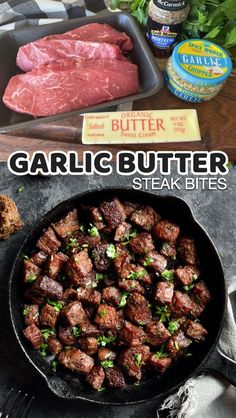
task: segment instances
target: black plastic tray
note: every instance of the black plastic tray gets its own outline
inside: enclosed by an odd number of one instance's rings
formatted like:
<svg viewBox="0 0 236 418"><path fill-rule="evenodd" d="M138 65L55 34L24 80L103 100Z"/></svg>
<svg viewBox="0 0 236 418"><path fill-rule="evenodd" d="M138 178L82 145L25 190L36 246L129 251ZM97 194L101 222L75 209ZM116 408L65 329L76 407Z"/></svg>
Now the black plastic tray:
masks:
<svg viewBox="0 0 236 418"><path fill-rule="evenodd" d="M10 78L19 72L15 64L17 52L20 46L48 35L53 34L62 33L84 25L90 23L96 22L101 23L107 23L119 30L127 33L132 39L134 43L134 49L129 55L132 62L138 65L140 82L140 91L136 94L112 101L70 112L48 117L41 118L40 121L47 122L61 119L82 113L96 111L123 103L140 99L153 95L161 89L163 82L163 77L142 34L135 21L128 13L112 13L108 11L104 13L90 17L75 19L63 22L35 27L29 27L9 32L0 36L0 102L0 132L7 132L30 125L35 123L39 118L34 118L28 115L24 115L10 110L3 103L2 98L6 87Z"/></svg>

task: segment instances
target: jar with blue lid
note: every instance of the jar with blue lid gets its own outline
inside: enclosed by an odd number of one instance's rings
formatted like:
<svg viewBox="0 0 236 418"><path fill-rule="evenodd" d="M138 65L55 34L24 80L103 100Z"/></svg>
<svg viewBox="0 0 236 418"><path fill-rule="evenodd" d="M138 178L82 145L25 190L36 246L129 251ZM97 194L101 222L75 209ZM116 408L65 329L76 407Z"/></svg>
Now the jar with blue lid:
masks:
<svg viewBox="0 0 236 418"><path fill-rule="evenodd" d="M166 74L166 80L168 89L176 96L185 101L198 103L208 101L217 95L224 85L232 70L232 62L227 52L221 47L210 41L203 39L191 39L182 42L174 47L172 56L168 59Z"/></svg>

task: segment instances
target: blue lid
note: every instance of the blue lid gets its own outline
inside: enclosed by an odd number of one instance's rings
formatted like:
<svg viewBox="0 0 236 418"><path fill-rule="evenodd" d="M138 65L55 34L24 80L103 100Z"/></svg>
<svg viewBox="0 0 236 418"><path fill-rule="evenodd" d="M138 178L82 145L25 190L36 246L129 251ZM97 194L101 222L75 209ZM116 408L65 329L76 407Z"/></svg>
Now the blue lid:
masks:
<svg viewBox="0 0 236 418"><path fill-rule="evenodd" d="M210 41L203 39L190 39L179 43L181 44L176 45L173 51L172 57L174 69L179 76L186 81L192 84L200 85L204 86L205 85L211 86L223 83L229 76L232 70L232 62L228 53L221 47Z"/></svg>

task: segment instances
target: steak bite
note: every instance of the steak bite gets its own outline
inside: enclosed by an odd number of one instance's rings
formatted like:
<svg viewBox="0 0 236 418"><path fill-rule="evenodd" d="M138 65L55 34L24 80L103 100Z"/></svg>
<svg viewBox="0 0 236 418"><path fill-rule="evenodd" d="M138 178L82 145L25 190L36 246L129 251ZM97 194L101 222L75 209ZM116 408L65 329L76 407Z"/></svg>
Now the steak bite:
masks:
<svg viewBox="0 0 236 418"><path fill-rule="evenodd" d="M191 314L193 306L193 302L192 301L188 295L179 291L174 291L174 295L173 297L171 310L173 314L176 318Z"/></svg>
<svg viewBox="0 0 236 418"><path fill-rule="evenodd" d="M61 315L66 322L69 326L81 325L82 326L87 319L87 316L83 308L81 303L78 301L74 301L65 306L61 311Z"/></svg>
<svg viewBox="0 0 236 418"><path fill-rule="evenodd" d="M43 266L48 256L47 254L42 251L38 251L33 254L32 255L30 259L30 261L36 265L36 266L41 267Z"/></svg>
<svg viewBox="0 0 236 418"><path fill-rule="evenodd" d="M80 252L72 255L72 256L67 264L66 269L66 271L71 283L77 285L83 285L88 281L89 281L88 277L91 272L92 272L93 268L92 262L91 261L88 255L88 251L89 250L85 249Z"/></svg>
<svg viewBox="0 0 236 418"><path fill-rule="evenodd" d="M103 215L109 226L113 229L120 225L126 218L126 214L123 206L117 197L116 197L111 200L102 202L99 206L99 208Z"/></svg>
<svg viewBox="0 0 236 418"><path fill-rule="evenodd" d="M119 364L120 364L127 375L132 378L139 381L141 379L142 375L141 370L141 366L144 365L148 358L150 354L150 350L148 346L141 345L139 346L131 347L125 350L120 354L119 359Z"/></svg>
<svg viewBox="0 0 236 418"><path fill-rule="evenodd" d="M139 255L145 254L151 251L155 250L155 245L154 247L153 240L151 234L150 234L146 232L145 232L137 234L134 238L132 238L129 244L129 246L132 252Z"/></svg>
<svg viewBox="0 0 236 418"><path fill-rule="evenodd" d="M156 251L150 251L152 252L148 252L144 258L140 261L143 266L151 269L160 274L161 273L166 269L167 265L167 261L165 257L160 254Z"/></svg>
<svg viewBox="0 0 236 418"><path fill-rule="evenodd" d="M51 225L61 239L65 239L66 237L70 236L79 229L79 225L78 220L77 211L78 210L74 209L73 210L69 212L66 216L57 222Z"/></svg>
<svg viewBox="0 0 236 418"><path fill-rule="evenodd" d="M122 372L118 367L109 368L111 367L105 369L105 371L106 379L109 386L113 388L122 388L126 386L126 385L123 373Z"/></svg>
<svg viewBox="0 0 236 418"><path fill-rule="evenodd" d="M135 210L132 214L130 218L131 222L132 222L137 226L149 232L152 228L154 224L160 220L160 217L155 211L152 207L146 206L142 206Z"/></svg>
<svg viewBox="0 0 236 418"><path fill-rule="evenodd" d="M98 361L100 361L115 360L117 354L113 351L105 347L100 347L98 351Z"/></svg>
<svg viewBox="0 0 236 418"><path fill-rule="evenodd" d="M87 321L82 325L81 326L81 335L84 337L97 337L103 334L103 331L101 330L95 325L88 321Z"/></svg>
<svg viewBox="0 0 236 418"><path fill-rule="evenodd" d="M185 337L184 333L180 330L179 330L167 341L166 345L166 349L170 354L171 357L174 358L182 356L191 343L191 340Z"/></svg>
<svg viewBox="0 0 236 418"><path fill-rule="evenodd" d="M62 351L63 347L63 346L60 341L56 338L52 336L50 336L47 341L48 347L49 350L51 354L56 355L60 353Z"/></svg>
<svg viewBox="0 0 236 418"><path fill-rule="evenodd" d="M125 241L125 240L129 239L129 235L131 231L132 227L133 226L124 221L116 228L114 237L114 241L119 242Z"/></svg>
<svg viewBox="0 0 236 418"><path fill-rule="evenodd" d="M170 221L166 220L161 220L153 226L152 232L155 238L158 239L165 241L172 244L175 243L180 233L180 228L174 223Z"/></svg>
<svg viewBox="0 0 236 418"><path fill-rule="evenodd" d="M197 341L198 342L204 342L207 335L208 335L208 331L198 322L193 322L195 321L188 320L184 325L184 329L187 336Z"/></svg>
<svg viewBox="0 0 236 418"><path fill-rule="evenodd" d="M88 215L93 225L94 224L98 231L100 231L104 229L105 227L105 225L103 221L103 217L101 213L97 207L86 206L82 206L85 212L89 214Z"/></svg>
<svg viewBox="0 0 236 418"><path fill-rule="evenodd" d="M143 295L140 294L136 292L133 292L128 299L127 304L125 309L125 313L129 320L137 324L138 325L144 325L148 324L151 320L152 315L150 310L148 306L148 302Z"/></svg>
<svg viewBox="0 0 236 418"><path fill-rule="evenodd" d="M61 352L57 357L58 360L60 364L61 364L66 368L71 369L69 370L87 374L91 371L94 365L94 361L93 358L84 353L78 349L76 348L69 348L66 350Z"/></svg>
<svg viewBox="0 0 236 418"><path fill-rule="evenodd" d="M152 321L147 325L145 329L146 333L146 342L151 345L154 346L159 346L164 343L167 339L171 337L170 333L163 324L162 322Z"/></svg>
<svg viewBox="0 0 236 418"><path fill-rule="evenodd" d="M24 305L24 309L23 311L25 323L27 325L31 325L33 324L37 326L39 325L39 308L37 304L33 304L35 305Z"/></svg>
<svg viewBox="0 0 236 418"><path fill-rule="evenodd" d="M101 388L105 379L105 373L103 367L99 365L95 365L89 373L87 374L86 379L86 380L93 389L98 390Z"/></svg>
<svg viewBox="0 0 236 418"><path fill-rule="evenodd" d="M125 202L122 202L125 212L127 218L129 218L132 214L139 206L139 204L134 202L127 201L123 201Z"/></svg>
<svg viewBox="0 0 236 418"><path fill-rule="evenodd" d="M99 346L97 339L98 338L92 337L86 337L84 338L80 338L79 340L80 346L82 351L91 356L97 353Z"/></svg>
<svg viewBox="0 0 236 418"><path fill-rule="evenodd" d="M145 292L144 289L141 285L137 280L127 279L128 280L123 279L121 280L119 280L118 284L121 289L128 293L136 292L142 294L146 293Z"/></svg>
<svg viewBox="0 0 236 418"><path fill-rule="evenodd" d="M108 270L111 266L111 259L108 257L107 253L109 245L110 244L104 243L99 243L101 244L97 244L93 250L92 255L93 262L96 269L100 272L104 272Z"/></svg>
<svg viewBox="0 0 236 418"><path fill-rule="evenodd" d="M138 346L142 345L145 341L146 336L145 333L141 327L138 327L127 321L125 321L123 326L119 334L119 338L121 342L125 345L130 346Z"/></svg>
<svg viewBox="0 0 236 418"><path fill-rule="evenodd" d="M103 289L102 296L102 300L116 307L120 305L122 295L118 288L114 286L110 286L112 287L107 287Z"/></svg>
<svg viewBox="0 0 236 418"><path fill-rule="evenodd" d="M81 287L77 289L77 299L82 303L88 305L99 305L101 301L101 293L98 291L91 288L83 288Z"/></svg>
<svg viewBox="0 0 236 418"><path fill-rule="evenodd" d="M172 283L162 282L158 282L156 286L155 295L154 297L156 302L157 302L164 305L167 304L167 305L171 304L174 293L174 286Z"/></svg>
<svg viewBox="0 0 236 418"><path fill-rule="evenodd" d="M192 265L194 266L198 264L198 260L196 247L193 239L186 237L180 239L178 247L178 252L180 256L181 259L185 265Z"/></svg>
<svg viewBox="0 0 236 418"><path fill-rule="evenodd" d="M59 327L58 336L59 339L62 344L66 346L68 345L72 345L76 343L77 341L76 337L74 336L73 329L72 327Z"/></svg>
<svg viewBox="0 0 236 418"><path fill-rule="evenodd" d="M57 238L54 231L50 226L48 229L44 231L44 232L37 242L36 245L37 249L38 248L45 253L50 255L57 252L59 248L61 245L61 243Z"/></svg>
<svg viewBox="0 0 236 418"><path fill-rule="evenodd" d="M50 255L46 263L46 271L49 278L55 279L61 271L69 259L70 258L66 255L60 252L58 252L58 253Z"/></svg>
<svg viewBox="0 0 236 418"><path fill-rule="evenodd" d="M42 271L39 267L29 260L24 260L23 275L24 281L27 283L31 283L35 281L41 274Z"/></svg>
<svg viewBox="0 0 236 418"><path fill-rule="evenodd" d="M42 344L44 343L44 339L43 335L38 327L34 324L31 324L33 325L29 325L26 329L23 330L24 335L28 341L29 341L34 349L39 349Z"/></svg>
<svg viewBox="0 0 236 418"><path fill-rule="evenodd" d="M166 242L164 242L160 250L160 254L166 257L170 257L175 260L176 259L177 251L175 246L172 242L171 244Z"/></svg>
<svg viewBox="0 0 236 418"><path fill-rule="evenodd" d="M96 316L94 320L99 326L100 328L105 329L116 329L118 325L119 321L119 318L117 312L115 308L105 304L101 304L98 308Z"/></svg>
<svg viewBox="0 0 236 418"><path fill-rule="evenodd" d="M34 293L32 290L32 286L31 288L27 288L24 292L24 297L33 304L38 305L40 306L44 304L45 300L45 297L39 295Z"/></svg>
<svg viewBox="0 0 236 418"><path fill-rule="evenodd" d="M38 278L36 282L33 285L31 289L35 294L49 298L55 300L62 300L63 298L63 286L54 280L46 276L41 276L43 277Z"/></svg>
<svg viewBox="0 0 236 418"><path fill-rule="evenodd" d="M186 266L184 267L179 267L175 272L176 275L179 280L184 286L189 285L194 281L198 279L200 273L198 269L196 267L192 266Z"/></svg>
<svg viewBox="0 0 236 418"><path fill-rule="evenodd" d="M203 281L199 281L194 287L193 291L193 295L197 303L204 305L204 306L211 301L211 296L209 290L206 285Z"/></svg>
<svg viewBox="0 0 236 418"><path fill-rule="evenodd" d="M40 314L39 320L40 320L41 325L47 326L53 328L54 328L58 319L60 313L54 309L54 307L47 303L42 307Z"/></svg>
<svg viewBox="0 0 236 418"><path fill-rule="evenodd" d="M165 356L167 357L159 357L158 354L151 354L147 361L147 364L156 369L157 369L158 372L163 373L165 372L170 365L172 361L171 357Z"/></svg>
<svg viewBox="0 0 236 418"><path fill-rule="evenodd" d="M130 268L131 256L129 252L122 246L118 244L117 246L116 244L116 256L113 262L115 270L119 278L123 279L127 279L126 278L130 272Z"/></svg>
<svg viewBox="0 0 236 418"><path fill-rule="evenodd" d="M63 300L64 302L68 302L75 301L77 298L77 291L75 289L71 288L68 288L64 291L63 296Z"/></svg>

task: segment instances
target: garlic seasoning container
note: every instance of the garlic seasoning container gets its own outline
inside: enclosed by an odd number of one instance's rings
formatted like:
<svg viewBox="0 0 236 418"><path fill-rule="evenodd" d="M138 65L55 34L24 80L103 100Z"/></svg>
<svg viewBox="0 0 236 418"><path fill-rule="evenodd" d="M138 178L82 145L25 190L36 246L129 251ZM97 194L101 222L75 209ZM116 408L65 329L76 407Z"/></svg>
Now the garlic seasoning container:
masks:
<svg viewBox="0 0 236 418"><path fill-rule="evenodd" d="M189 4L187 0L151 0L149 4L149 13L147 25L146 37L151 47L154 54L158 57L169 57L175 44L179 41L179 36L182 31L182 24L187 18L190 8Z"/></svg>
<svg viewBox="0 0 236 418"><path fill-rule="evenodd" d="M190 102L203 102L208 101L218 94L223 87L232 70L232 62L227 52L222 48L212 42L202 39L192 39L182 42L175 47L172 55L169 59L167 65L166 76L167 86L173 94L183 100Z"/></svg>

